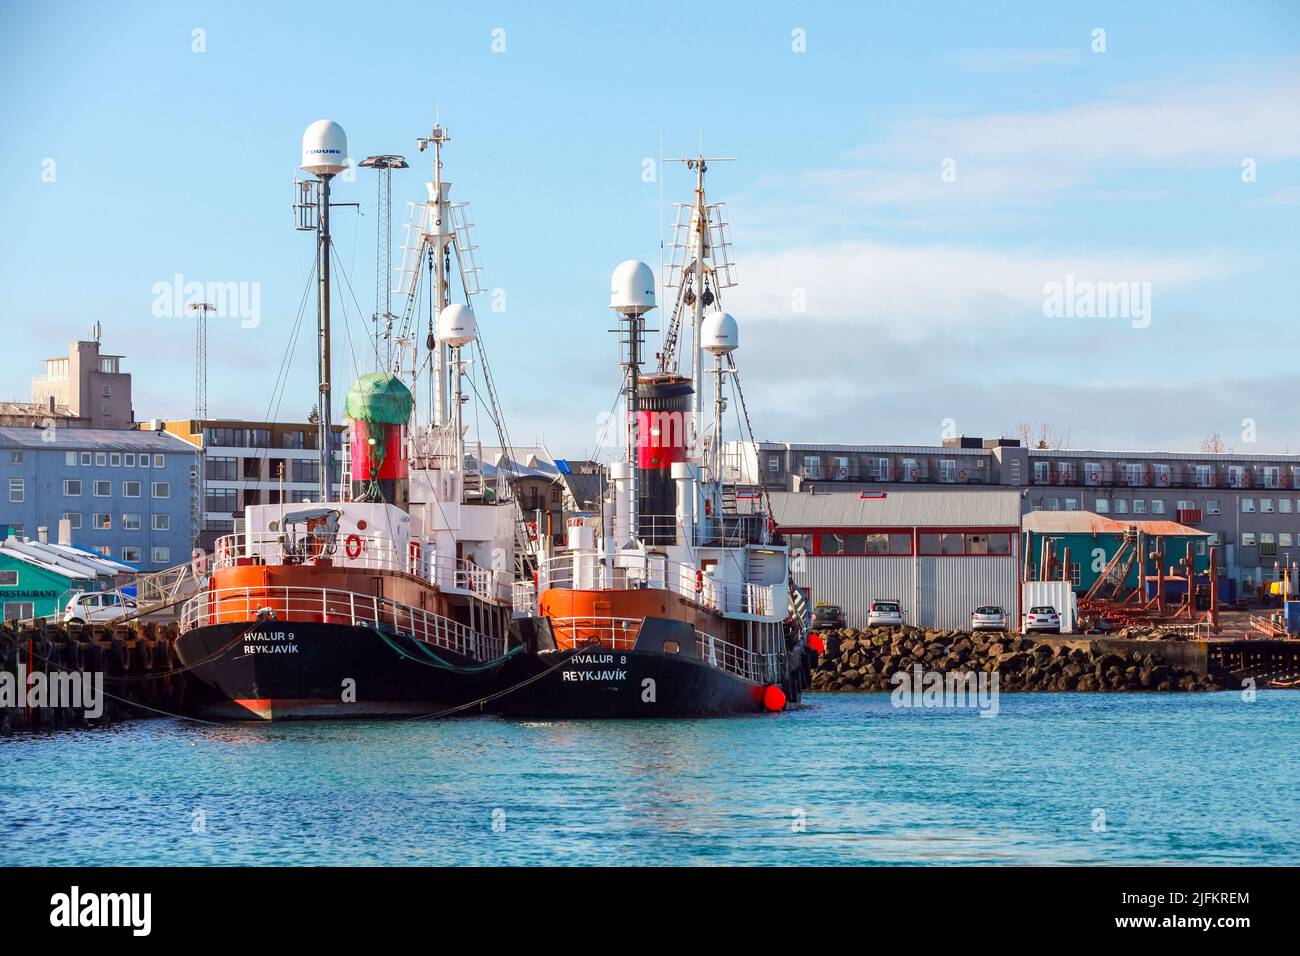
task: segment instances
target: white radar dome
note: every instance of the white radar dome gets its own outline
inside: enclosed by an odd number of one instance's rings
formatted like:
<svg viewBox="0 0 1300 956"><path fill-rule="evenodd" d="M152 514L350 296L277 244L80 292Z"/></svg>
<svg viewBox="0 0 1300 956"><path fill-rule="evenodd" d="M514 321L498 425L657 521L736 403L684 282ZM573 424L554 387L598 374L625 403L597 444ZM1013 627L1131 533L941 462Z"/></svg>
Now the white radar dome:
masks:
<svg viewBox="0 0 1300 956"><path fill-rule="evenodd" d="M643 314L655 308L655 281L653 273L648 265L638 260L626 260L618 265L612 274L610 307L620 313Z"/></svg>
<svg viewBox="0 0 1300 956"><path fill-rule="evenodd" d="M454 303L442 309L438 318L438 340L454 347L462 346L474 340L477 333L476 321L472 308L464 304Z"/></svg>
<svg viewBox="0 0 1300 956"><path fill-rule="evenodd" d="M302 167L305 171L319 175L335 175L348 169L348 156L346 135L340 124L327 120L317 120L309 126L303 136L302 157Z"/></svg>
<svg viewBox="0 0 1300 956"><path fill-rule="evenodd" d="M731 314L721 311L716 311L704 317L701 326L701 345L704 350L716 355L728 354L738 347L738 323Z"/></svg>

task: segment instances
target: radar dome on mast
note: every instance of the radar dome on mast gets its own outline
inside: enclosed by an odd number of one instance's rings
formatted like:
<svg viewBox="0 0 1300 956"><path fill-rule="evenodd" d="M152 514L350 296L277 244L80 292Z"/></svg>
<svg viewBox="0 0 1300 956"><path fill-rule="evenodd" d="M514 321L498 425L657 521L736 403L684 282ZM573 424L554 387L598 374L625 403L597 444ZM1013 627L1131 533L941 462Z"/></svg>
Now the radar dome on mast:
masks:
<svg viewBox="0 0 1300 956"><path fill-rule="evenodd" d="M348 169L346 134L340 125L330 120L317 120L308 127L303 136L302 153L302 167L305 171L322 176L332 176Z"/></svg>
<svg viewBox="0 0 1300 956"><path fill-rule="evenodd" d="M636 260L626 260L618 265L612 274L610 307L617 312L624 314L643 314L655 308L655 279L651 268L643 262Z"/></svg>
<svg viewBox="0 0 1300 956"><path fill-rule="evenodd" d="M738 323L732 315L723 311L716 311L706 316L701 323L701 348L714 355L726 355L738 348Z"/></svg>
<svg viewBox="0 0 1300 956"><path fill-rule="evenodd" d="M442 309L438 318L438 340L454 347L462 346L474 340L477 334L476 320L471 307L458 303L452 303Z"/></svg>

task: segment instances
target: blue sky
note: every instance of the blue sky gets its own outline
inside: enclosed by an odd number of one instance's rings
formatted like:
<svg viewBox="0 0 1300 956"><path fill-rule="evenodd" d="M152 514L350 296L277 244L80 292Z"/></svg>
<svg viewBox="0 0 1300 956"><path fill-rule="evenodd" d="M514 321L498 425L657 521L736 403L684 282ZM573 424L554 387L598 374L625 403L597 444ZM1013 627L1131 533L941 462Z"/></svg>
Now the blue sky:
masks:
<svg viewBox="0 0 1300 956"><path fill-rule="evenodd" d="M291 179L305 125L324 116L344 125L352 154L403 152L414 168L394 176L395 206L423 198L428 165L413 143L440 116L454 137L444 160L455 198L472 202L487 287L505 290L505 312L478 311L514 442L545 441L558 455L589 452L618 383L607 301L607 274L624 257L658 263L659 183L643 181L643 159L705 151L740 158L710 172L711 198L729 203L740 283L725 299L742 326L739 359L758 436L791 441L934 442L949 418L959 432L989 436L1022 421L1052 421L1076 447L1192 447L1210 431L1248 451L1242 420L1253 420L1258 449L1300 451L1300 378L1294 374L1300 227L1300 5L1292 2L1063 4L573 4L557 12L542 5L77 3L8 1L0 9L0 211L0 282L7 347L0 352L0 399L25 399L40 360L103 321L106 349L129 355L139 417L184 417L194 404L190 320L154 317L152 286L179 273L188 280L259 283L261 323L212 320L208 409L221 417L265 417L311 263L311 239L291 229ZM1044 316L1044 286L1070 275L1081 281L1150 283L1150 320ZM374 175L364 170L334 196L362 207L336 214L335 244L366 315L374 299ZM303 417L313 400L314 364L310 335L298 339L280 418ZM667 201L688 199L691 182L680 166L659 170ZM337 380L354 371L343 327L336 329ZM363 323L352 322L355 349L364 367ZM193 52L193 30L202 29L206 52ZM494 30L504 30L505 51L493 52Z"/></svg>

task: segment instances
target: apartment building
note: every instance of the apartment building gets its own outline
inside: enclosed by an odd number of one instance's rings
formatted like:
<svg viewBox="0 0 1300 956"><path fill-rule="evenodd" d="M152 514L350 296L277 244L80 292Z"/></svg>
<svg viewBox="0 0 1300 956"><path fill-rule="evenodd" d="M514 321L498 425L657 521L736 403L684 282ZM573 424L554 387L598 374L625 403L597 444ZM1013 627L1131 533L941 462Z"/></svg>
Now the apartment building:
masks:
<svg viewBox="0 0 1300 956"><path fill-rule="evenodd" d="M216 538L236 530L236 523L248 505L309 502L320 499L320 468L316 424L306 422L296 423L258 422L214 419L204 420L155 421L143 427L167 433L203 451L200 548L210 549ZM331 498L338 500L344 426L334 426L334 470L330 477Z"/></svg>
<svg viewBox="0 0 1300 956"><path fill-rule="evenodd" d="M1004 490L1009 487L1022 490L1022 513L1038 511L1088 511L1120 520L1166 519L1207 532L1209 544L1222 545L1226 568L1246 593L1272 579L1278 565L1300 557L1300 455L1029 449L1015 439L958 437L937 445L852 445L731 442L727 448L727 479L740 486L766 485L771 491L853 492L890 487L945 490L957 485Z"/></svg>
<svg viewBox="0 0 1300 956"><path fill-rule="evenodd" d="M70 342L67 355L45 359L45 373L31 378L31 404L13 403L8 417L14 424L39 424L48 419L57 425L98 429L130 429L135 423L132 396L131 375L121 369L124 356L102 353L100 343L100 327L96 325L91 340ZM13 419L17 414L32 420L20 422Z"/></svg>
<svg viewBox="0 0 1300 956"><path fill-rule="evenodd" d="M144 570L161 570L189 559L196 532L194 516L201 457L193 447L170 435L124 429L0 427L0 536L37 539L42 527L51 541L57 538L60 520L68 520L73 544Z"/></svg>

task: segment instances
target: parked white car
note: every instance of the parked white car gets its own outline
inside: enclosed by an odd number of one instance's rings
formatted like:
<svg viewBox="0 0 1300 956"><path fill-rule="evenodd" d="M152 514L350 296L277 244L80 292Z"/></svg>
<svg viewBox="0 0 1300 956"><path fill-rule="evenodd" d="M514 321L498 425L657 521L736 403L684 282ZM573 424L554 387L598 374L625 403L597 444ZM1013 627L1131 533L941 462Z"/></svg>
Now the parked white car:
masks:
<svg viewBox="0 0 1300 956"><path fill-rule="evenodd" d="M1003 608L989 605L979 607L972 613L971 626L971 631L1007 631L1007 617Z"/></svg>
<svg viewBox="0 0 1300 956"><path fill-rule="evenodd" d="M136 601L115 591L107 592L77 592L70 597L63 615L63 623L110 623L134 613L138 607Z"/></svg>
<svg viewBox="0 0 1300 956"><path fill-rule="evenodd" d="M892 626L901 627L904 622L901 606L897 601L872 601L867 618L868 627L888 627Z"/></svg>
<svg viewBox="0 0 1300 956"><path fill-rule="evenodd" d="M1060 633L1061 623L1059 615L1055 608L1050 606L1036 606L1030 608L1029 612L1025 615L1023 632L1045 632Z"/></svg>

